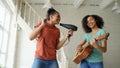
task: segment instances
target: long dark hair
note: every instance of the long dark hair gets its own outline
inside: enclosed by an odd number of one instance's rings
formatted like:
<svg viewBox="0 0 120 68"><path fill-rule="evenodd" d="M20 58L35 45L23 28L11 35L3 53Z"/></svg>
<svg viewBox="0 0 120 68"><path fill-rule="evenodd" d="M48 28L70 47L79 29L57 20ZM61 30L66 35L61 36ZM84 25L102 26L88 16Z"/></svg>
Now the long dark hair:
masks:
<svg viewBox="0 0 120 68"><path fill-rule="evenodd" d="M87 18L89 17L93 17L95 20L98 27L99 28L103 28L104 24L104 22L102 18L103 17L101 17L97 15L86 15L82 20L82 26L85 32L88 33L92 31L91 28L90 29L87 25Z"/></svg>
<svg viewBox="0 0 120 68"><path fill-rule="evenodd" d="M53 8L49 8L47 12L47 15L46 16L49 21L50 19L50 15L52 15L56 13L60 13Z"/></svg>

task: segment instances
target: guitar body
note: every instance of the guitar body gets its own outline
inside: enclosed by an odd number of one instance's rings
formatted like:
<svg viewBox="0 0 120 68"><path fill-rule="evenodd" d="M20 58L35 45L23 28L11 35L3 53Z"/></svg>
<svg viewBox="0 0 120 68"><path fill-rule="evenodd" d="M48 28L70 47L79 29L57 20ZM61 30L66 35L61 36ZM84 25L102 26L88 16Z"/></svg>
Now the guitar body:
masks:
<svg viewBox="0 0 120 68"><path fill-rule="evenodd" d="M76 56L73 58L73 62L77 63L76 64L80 63L83 59L87 58L92 50L93 47L90 45L89 46L82 50L83 51L78 52Z"/></svg>

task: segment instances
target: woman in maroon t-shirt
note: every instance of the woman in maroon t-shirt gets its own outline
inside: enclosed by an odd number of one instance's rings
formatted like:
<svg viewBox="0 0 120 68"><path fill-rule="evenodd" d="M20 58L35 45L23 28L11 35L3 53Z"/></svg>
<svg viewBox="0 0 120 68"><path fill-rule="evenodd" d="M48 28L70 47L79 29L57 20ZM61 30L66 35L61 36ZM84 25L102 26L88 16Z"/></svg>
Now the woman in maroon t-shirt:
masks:
<svg viewBox="0 0 120 68"><path fill-rule="evenodd" d="M50 8L47 12L47 14L46 19L42 20L41 22L36 25L35 26L35 31L34 29L30 36L30 40L32 40L36 38L37 38L36 50L35 54L35 58L33 63L32 68L59 68L56 58L56 50L60 49L63 45L67 39L70 33L70 35L73 35L73 30L69 30L68 32L61 41L59 41L60 37L60 32L59 28L58 28L54 25L59 24L60 20L61 20L59 12L52 8Z"/></svg>

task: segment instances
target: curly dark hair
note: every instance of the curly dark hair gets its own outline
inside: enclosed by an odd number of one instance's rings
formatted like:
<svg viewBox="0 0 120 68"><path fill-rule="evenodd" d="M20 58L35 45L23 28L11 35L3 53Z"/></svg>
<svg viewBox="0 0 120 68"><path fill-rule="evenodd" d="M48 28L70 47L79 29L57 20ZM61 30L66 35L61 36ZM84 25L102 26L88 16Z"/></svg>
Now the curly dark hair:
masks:
<svg viewBox="0 0 120 68"><path fill-rule="evenodd" d="M93 17L95 20L98 27L99 28L103 28L104 24L104 22L102 18L103 17L101 17L97 15L86 15L82 20L82 26L85 32L88 33L92 31L91 28L90 29L87 25L87 18L89 17Z"/></svg>

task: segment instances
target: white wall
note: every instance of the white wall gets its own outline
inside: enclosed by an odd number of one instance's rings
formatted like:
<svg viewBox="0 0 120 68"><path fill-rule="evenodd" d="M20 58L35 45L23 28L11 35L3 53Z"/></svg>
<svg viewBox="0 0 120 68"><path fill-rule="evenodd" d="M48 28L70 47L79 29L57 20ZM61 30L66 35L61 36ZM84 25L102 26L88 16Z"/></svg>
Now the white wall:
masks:
<svg viewBox="0 0 120 68"><path fill-rule="evenodd" d="M77 45L80 43L84 34L81 24L81 21L84 16L90 14L95 14L99 15L104 18L105 23L105 27L106 31L110 32L110 36L108 42L108 49L106 53L104 53L104 62L105 68L119 68L120 63L119 59L120 55L119 53L120 49L119 50L120 46L119 45L120 32L119 28L120 30L119 24L120 26L120 14L113 14L110 9L112 8L102 10L98 7L94 7L94 8L91 6L82 7L78 9L75 8L71 5L55 5L56 10L58 10L59 11L61 15L61 20L62 18L61 22L66 23L70 23L75 25L78 26L78 31L75 32L73 37L71 37L70 43L66 46L65 47L65 52L67 56L67 58L69 61L69 68L79 68L79 65L76 65L76 64L72 62L73 57L75 56L76 50ZM18 34L18 38L17 53L16 64L17 62L16 68L25 68L26 66L30 66L33 60L33 55L35 47L35 45L33 45L33 43L28 40L28 36L26 36L24 31L20 30ZM41 6L39 5L33 5L33 6L42 17L46 15L45 14L44 10L41 10ZM61 27L61 32L65 33L65 31L68 30Z"/></svg>
<svg viewBox="0 0 120 68"><path fill-rule="evenodd" d="M15 68L31 68L33 61L34 57L35 45L36 41L35 40L31 41L30 42L29 37L31 30L32 29L28 28L26 24L22 24L25 23L24 20L23 20L19 17L18 16L17 23L21 24L19 25L23 27L22 28L18 27L17 39L16 42L17 42L16 47L15 64Z"/></svg>

